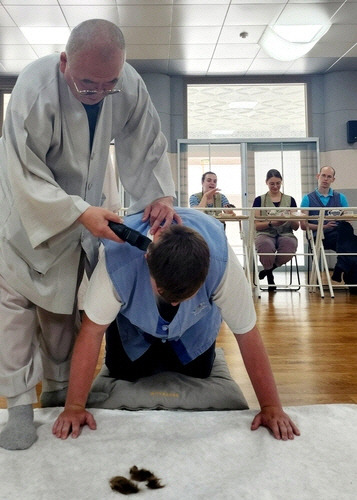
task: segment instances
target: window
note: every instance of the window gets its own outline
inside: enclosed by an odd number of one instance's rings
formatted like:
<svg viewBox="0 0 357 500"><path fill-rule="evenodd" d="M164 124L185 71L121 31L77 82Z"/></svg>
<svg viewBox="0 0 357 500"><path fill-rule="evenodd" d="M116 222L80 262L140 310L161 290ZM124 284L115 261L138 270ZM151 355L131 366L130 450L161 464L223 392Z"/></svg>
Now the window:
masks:
<svg viewBox="0 0 357 500"><path fill-rule="evenodd" d="M306 99L306 83L281 83L275 84L187 84L187 135L188 139L255 138L307 138Z"/></svg>

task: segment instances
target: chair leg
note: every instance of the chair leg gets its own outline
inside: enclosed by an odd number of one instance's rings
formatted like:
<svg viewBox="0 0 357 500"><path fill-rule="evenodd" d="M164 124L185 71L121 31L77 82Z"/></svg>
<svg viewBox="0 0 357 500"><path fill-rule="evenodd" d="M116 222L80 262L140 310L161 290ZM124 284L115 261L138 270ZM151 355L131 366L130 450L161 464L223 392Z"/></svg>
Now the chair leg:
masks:
<svg viewBox="0 0 357 500"><path fill-rule="evenodd" d="M301 286L298 263L296 254L295 253L290 261L289 276L289 284L287 285L276 286L275 290L287 290L296 291L300 290ZM258 263L258 254L254 250L254 272L253 276L255 277L254 281L254 285L258 288L259 293L258 297L261 298L261 291L269 291L269 286L264 285L262 286L260 285L258 268L259 264ZM297 279L297 285L293 285L293 271L294 261L295 263L295 267ZM289 265L287 263L285 266Z"/></svg>
<svg viewBox="0 0 357 500"><path fill-rule="evenodd" d="M309 263L310 265L310 260L308 260L308 284L312 284L311 291L314 292L315 290L315 285L319 288L320 292L321 298L324 298L324 292L320 270L318 262L320 258L313 239L311 230L307 228L307 237L309 253L311 252L312 256L308 255L309 259L311 258L311 275L310 270Z"/></svg>
<svg viewBox="0 0 357 500"><path fill-rule="evenodd" d="M298 285L297 284L297 288L294 287L294 291L300 290L301 286L299 271L297 259L297 257L295 253L293 257L290 261L290 278L289 287L293 285L293 261L295 261L295 267Z"/></svg>

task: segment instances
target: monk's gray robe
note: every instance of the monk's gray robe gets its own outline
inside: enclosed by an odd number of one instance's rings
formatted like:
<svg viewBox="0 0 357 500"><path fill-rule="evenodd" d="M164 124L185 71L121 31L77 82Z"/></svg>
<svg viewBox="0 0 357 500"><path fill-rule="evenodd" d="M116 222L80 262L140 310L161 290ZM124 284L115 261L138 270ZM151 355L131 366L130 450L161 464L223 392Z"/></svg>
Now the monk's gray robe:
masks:
<svg viewBox="0 0 357 500"><path fill-rule="evenodd" d="M92 148L90 152L88 119L84 107L73 95L59 69L59 54L54 54L40 59L26 67L17 80L8 108L0 145L0 273L14 289L42 308L57 313L68 314L73 310L79 261L82 248L92 266L96 264L98 241L75 220L90 206L101 206L103 181L107 163L110 141L114 140L120 179L131 198L130 214L142 210L152 201L163 196L175 196L171 171L166 153L167 143L161 131L159 118L141 78L127 62L120 77L121 93L105 97L97 122Z"/></svg>

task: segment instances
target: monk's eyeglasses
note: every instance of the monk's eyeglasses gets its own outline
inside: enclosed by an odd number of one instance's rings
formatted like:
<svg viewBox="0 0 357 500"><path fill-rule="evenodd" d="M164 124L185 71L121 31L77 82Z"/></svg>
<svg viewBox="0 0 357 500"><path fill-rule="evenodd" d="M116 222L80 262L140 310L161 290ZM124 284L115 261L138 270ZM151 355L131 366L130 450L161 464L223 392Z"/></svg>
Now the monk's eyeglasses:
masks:
<svg viewBox="0 0 357 500"><path fill-rule="evenodd" d="M113 89L109 90L80 90L77 85L72 75L70 75L76 91L79 94L83 96L97 95L101 95L106 96L115 94L123 92L123 88L117 88L118 82L116 85Z"/></svg>

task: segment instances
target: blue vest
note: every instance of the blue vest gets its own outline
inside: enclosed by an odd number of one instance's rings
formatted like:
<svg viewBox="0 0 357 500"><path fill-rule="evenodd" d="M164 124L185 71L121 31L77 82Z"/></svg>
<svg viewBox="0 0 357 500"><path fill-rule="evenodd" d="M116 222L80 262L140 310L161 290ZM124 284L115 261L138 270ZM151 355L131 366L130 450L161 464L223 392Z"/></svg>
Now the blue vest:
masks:
<svg viewBox="0 0 357 500"><path fill-rule="evenodd" d="M152 337L160 338L163 342L169 341L181 362L186 364L199 356L211 346L217 337L222 320L219 309L212 301L212 296L222 279L226 268L228 255L227 242L222 224L214 218L193 209L185 208L174 208L181 217L183 224L194 229L201 234L206 241L210 251L210 266L205 282L194 297L181 303L175 316L170 323L164 320L159 314L154 293L151 286L149 270L143 252L127 243L120 244L104 239L107 271L123 304L117 318L117 322L123 346L132 362L142 356L151 345ZM149 229L149 224L142 221L142 212L125 217L124 223L146 235Z"/></svg>
<svg viewBox="0 0 357 500"><path fill-rule="evenodd" d="M319 207L317 206L325 207L315 190L307 195L309 200L309 206L314 207ZM340 195L337 191L333 191L333 195L329 197L328 203L327 203L326 207L340 207L341 205ZM319 210L309 210L309 215L319 215ZM315 220L309 220L308 222L313 223L311 224L315 224L318 222ZM325 219L324 225L328 223ZM313 234L317 233L313 230Z"/></svg>

